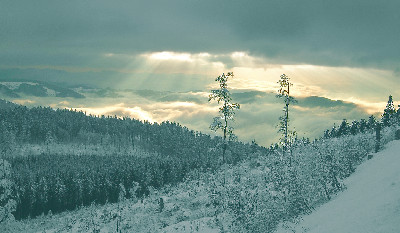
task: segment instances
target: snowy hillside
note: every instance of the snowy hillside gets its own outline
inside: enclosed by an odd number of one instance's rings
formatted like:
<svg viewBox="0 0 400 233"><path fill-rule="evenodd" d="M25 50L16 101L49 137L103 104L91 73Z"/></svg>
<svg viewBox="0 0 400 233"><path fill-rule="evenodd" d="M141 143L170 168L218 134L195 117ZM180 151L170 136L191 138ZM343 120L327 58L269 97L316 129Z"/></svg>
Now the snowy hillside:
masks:
<svg viewBox="0 0 400 233"><path fill-rule="evenodd" d="M224 166L218 174L196 173L190 174L197 179L190 179L176 186L167 186L160 190L151 189L149 196L142 199L135 198L115 203L103 205L95 205L57 214L42 215L37 218L6 222L0 226L1 232L115 232L118 227L123 232L163 232L167 233L178 232L272 232L247 229L229 225L242 224L229 209L225 209L225 202L231 203L238 198L242 197L241 202L255 204L261 212L253 213L249 210L242 213L250 228L254 224L259 226L268 224L270 219L274 219L272 213L283 214L282 210L274 208L273 204L282 205L277 199L267 197L269 191L262 188L263 179L271 172L268 168L269 162L258 157L244 162L235 166ZM293 224L277 230L279 233L294 232L352 232L398 232L400 219L400 182L400 157L398 152L400 148L400 141L392 141L386 145L383 151L373 155L372 159L366 161L356 168L356 172L344 181L347 189L332 196L332 200L318 208L311 214L304 217L304 221L299 225ZM221 186L221 175L227 179L225 187ZM159 198L163 198L164 205L161 212ZM273 208L271 213L262 214L269 208ZM221 202L220 207L215 207L215 201Z"/></svg>
<svg viewBox="0 0 400 233"><path fill-rule="evenodd" d="M324 232L367 232L361 228L366 226L374 232L385 232L386 229L377 229L361 222L364 220L375 227L382 226L395 226L396 219L384 216L395 216L398 200L394 199L399 175L397 152L400 147L399 142L388 143L399 137L399 117L389 118L388 125L381 129L375 120L357 128L342 124L337 131L334 127L325 137L312 141L305 139L296 139L293 143L289 154L277 145L265 149L255 143L229 142L229 149L225 155L226 163L222 164L220 159L222 152L220 137L214 137L191 130L176 123L167 122L151 124L128 118L87 116L82 112L67 110L55 110L48 107L28 108L17 105L13 108L0 109L0 147L3 153L0 165L0 232L236 232L274 232L284 223L289 223L278 232L302 232L306 229ZM311 213L301 225L290 224ZM384 149L379 154L373 154L374 149ZM348 219L348 224L338 222ZM325 209L326 214L318 214ZM321 224L333 224L326 227Z"/></svg>
<svg viewBox="0 0 400 233"><path fill-rule="evenodd" d="M328 233L332 232L349 233L374 233L378 232L387 233L398 233L400 230L400 141L394 141L386 144L386 149L374 155L372 159L359 166L354 174L345 181L347 189L338 195L336 198L317 209L310 215L304 216L303 220L297 225L292 225L286 228L282 228L277 232L291 232Z"/></svg>

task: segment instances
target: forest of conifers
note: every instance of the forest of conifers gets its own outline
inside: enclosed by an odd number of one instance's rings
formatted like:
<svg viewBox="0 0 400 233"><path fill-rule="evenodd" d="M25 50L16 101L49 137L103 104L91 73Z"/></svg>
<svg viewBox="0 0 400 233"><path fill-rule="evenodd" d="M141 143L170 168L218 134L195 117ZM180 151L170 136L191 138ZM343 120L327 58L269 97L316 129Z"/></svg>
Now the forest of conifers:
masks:
<svg viewBox="0 0 400 233"><path fill-rule="evenodd" d="M71 210L83 205L89 205L93 202L101 204L117 201L122 188L128 190L135 188L135 193L126 192L127 199L133 195L140 197L148 193L148 187L158 188L167 184L174 184L183 180L186 175L193 169L206 170L214 170L220 165L218 144L222 142L220 137L215 137L190 130L176 123L167 122L151 124L128 118L86 116L83 112L79 112L68 110L54 110L50 108L29 108L4 102L0 112L0 121L2 157L11 163L12 169L12 179L15 183L14 196L18 197L16 213L13 215L18 219L37 216L50 210L54 213L66 210ZM262 150L259 146L246 144L239 142L230 142L230 152L227 158L227 163L235 163L245 158L255 149ZM47 149L38 154L32 153L23 148L27 145L38 145ZM88 155L89 148L93 151Z"/></svg>

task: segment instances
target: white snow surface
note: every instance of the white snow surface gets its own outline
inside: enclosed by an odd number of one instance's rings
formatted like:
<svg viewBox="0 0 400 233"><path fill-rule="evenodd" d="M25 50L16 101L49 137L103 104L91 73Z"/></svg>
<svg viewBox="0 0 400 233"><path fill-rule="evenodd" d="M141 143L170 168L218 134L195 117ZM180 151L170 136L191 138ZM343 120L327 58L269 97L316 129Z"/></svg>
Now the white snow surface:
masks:
<svg viewBox="0 0 400 233"><path fill-rule="evenodd" d="M386 145L386 149L373 155L374 157L370 160L365 162L358 167L356 172L348 178L345 182L347 189L340 193L331 201L321 206L309 215L303 216L303 220L296 224L290 224L285 227L281 227L277 232L294 232L299 233L303 232L312 233L400 233L400 141L392 141Z"/></svg>

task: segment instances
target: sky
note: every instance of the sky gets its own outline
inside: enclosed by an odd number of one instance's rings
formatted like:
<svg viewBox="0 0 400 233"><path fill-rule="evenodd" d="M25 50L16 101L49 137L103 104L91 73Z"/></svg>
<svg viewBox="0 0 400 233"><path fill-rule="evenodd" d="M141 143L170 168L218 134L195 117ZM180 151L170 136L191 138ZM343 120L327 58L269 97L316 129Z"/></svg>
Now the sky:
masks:
<svg viewBox="0 0 400 233"><path fill-rule="evenodd" d="M233 1L186 0L154 1L90 1L84 0L72 1L20 1L0 0L0 78L11 80L24 79L54 82L70 87L82 87L86 99L29 97L10 100L24 104L74 108L97 114L126 115L153 122L170 120L207 133L212 133L208 127L213 116L217 114L217 105L207 101L207 94L216 87L215 78L222 73L232 71L235 76L229 83L235 101L241 103L242 107L236 114L235 128L240 140L247 141L254 139L262 145L269 145L279 138L276 127L283 104L274 96L278 88L278 77L284 73L290 77L293 83L292 93L299 101L298 105L293 106L291 127L295 128L300 136L315 137L321 136L323 131L345 118L350 121L365 118L372 114L378 116L385 106L389 95L393 95L396 105L400 95L400 26L399 1L342 0L330 1L307 0ZM95 87L98 91L86 91Z"/></svg>

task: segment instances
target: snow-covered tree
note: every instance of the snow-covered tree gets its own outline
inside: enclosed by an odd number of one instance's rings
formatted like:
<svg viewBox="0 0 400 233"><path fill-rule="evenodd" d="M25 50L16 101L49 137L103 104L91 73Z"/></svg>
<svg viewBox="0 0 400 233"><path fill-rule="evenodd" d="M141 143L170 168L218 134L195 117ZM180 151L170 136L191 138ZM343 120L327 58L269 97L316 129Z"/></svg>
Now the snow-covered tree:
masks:
<svg viewBox="0 0 400 233"><path fill-rule="evenodd" d="M340 136L346 135L348 134L350 129L346 119L343 119L343 120L337 132L337 136L339 137Z"/></svg>
<svg viewBox="0 0 400 233"><path fill-rule="evenodd" d="M359 132L361 133L365 133L365 131L367 127L367 121L365 119L361 119L359 123Z"/></svg>
<svg viewBox="0 0 400 233"><path fill-rule="evenodd" d="M295 135L295 132L288 129L289 127L289 106L291 103L295 103L297 101L293 98L295 97L290 96L290 86L294 85L290 82L290 78L286 75L282 74L279 81L278 82L280 86L278 93L276 96L278 98L282 98L284 99L284 103L285 105L283 110L284 114L278 119L280 120L278 133L279 132L283 133L283 137L281 140L282 145L283 143L284 151L286 151L290 148L291 142L291 141Z"/></svg>
<svg viewBox="0 0 400 233"><path fill-rule="evenodd" d="M353 135L357 134L359 131L359 127L360 123L357 121L353 121L350 126L350 133Z"/></svg>
<svg viewBox="0 0 400 233"><path fill-rule="evenodd" d="M228 89L228 79L234 77L233 72L229 72L225 75L224 73L216 78L215 81L219 82L219 89L213 90L209 96L209 101L216 100L218 104L222 103L219 109L219 116L214 118L213 121L209 128L215 131L219 130L223 130L223 138L224 142L223 149L223 155L222 160L224 164L225 160L225 156L227 144L227 136L229 140L235 140L236 138L233 132L233 127L227 122L234 121L235 110L240 109L240 104L236 103L232 103L232 98L230 93Z"/></svg>
<svg viewBox="0 0 400 233"><path fill-rule="evenodd" d="M381 127L382 129L381 125L383 124L378 122L376 125L376 137L375 152L376 153L380 150L381 132Z"/></svg>
<svg viewBox="0 0 400 233"><path fill-rule="evenodd" d="M398 105L398 108L396 112L396 120L399 125L400 123L400 105Z"/></svg>
<svg viewBox="0 0 400 233"><path fill-rule="evenodd" d="M335 123L331 130L329 134L331 138L336 137L337 137L337 128Z"/></svg>
<svg viewBox="0 0 400 233"><path fill-rule="evenodd" d="M392 120L394 119L396 111L393 101L392 97L390 94L388 102L385 109L384 108L384 113L382 115L382 122L385 127L390 125Z"/></svg>
<svg viewBox="0 0 400 233"><path fill-rule="evenodd" d="M375 117L372 115L371 115L368 120L367 125L368 129L373 129L373 130L375 129L376 121Z"/></svg>

